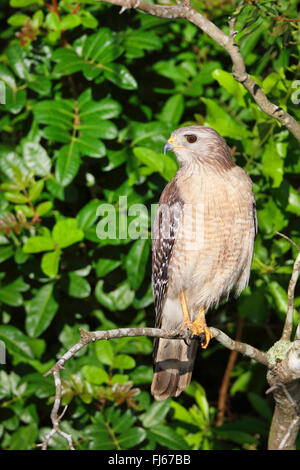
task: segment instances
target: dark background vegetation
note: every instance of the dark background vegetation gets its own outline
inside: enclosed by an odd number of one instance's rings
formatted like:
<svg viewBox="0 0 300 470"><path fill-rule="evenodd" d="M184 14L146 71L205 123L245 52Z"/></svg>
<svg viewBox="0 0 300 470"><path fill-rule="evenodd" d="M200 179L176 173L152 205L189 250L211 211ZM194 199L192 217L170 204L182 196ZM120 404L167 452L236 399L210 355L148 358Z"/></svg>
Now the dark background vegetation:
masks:
<svg viewBox="0 0 300 470"><path fill-rule="evenodd" d="M175 173L177 164L172 155L162 156L163 145L172 131L180 125L205 124L214 128L227 140L237 164L244 167L253 180L258 212L259 233L256 242L250 285L237 300L233 297L207 316L208 322L235 338L237 324L243 320L243 340L265 351L279 338L287 307L287 289L295 252L289 242L274 233L281 230L299 244L299 145L289 132L263 113L231 75L231 63L225 52L209 38L184 20L168 21L132 11L119 15L119 9L93 0L48 0L12 0L0 3L1 51L0 78L6 87L6 104L0 105L0 189L0 295L1 315L0 338L7 348L7 363L0 366L1 397L0 427L1 447L5 449L33 449L50 427L50 414L54 393L53 377L41 377L69 347L78 341L80 326L88 330L117 328L127 326L153 326L155 319L151 286L151 239L100 240L96 235L97 207L104 201L118 207L119 196L128 196L128 205L157 203L162 189ZM272 397L265 398L265 368L240 356L233 368L224 424L216 427L218 394L230 352L213 340L207 351L199 351L191 386L178 399L157 403L150 397L152 341L148 338L123 338L90 345L67 363L63 376L63 404L70 404L60 427L72 435L76 449L265 449L273 404ZM299 118L300 106L292 103L293 82L299 78L299 23L288 20L296 17L296 1L248 2L237 21L238 41L249 72L263 88L269 99ZM228 18L238 3L234 1L197 0L192 4L226 32ZM67 442L55 436L49 448L67 449Z"/></svg>

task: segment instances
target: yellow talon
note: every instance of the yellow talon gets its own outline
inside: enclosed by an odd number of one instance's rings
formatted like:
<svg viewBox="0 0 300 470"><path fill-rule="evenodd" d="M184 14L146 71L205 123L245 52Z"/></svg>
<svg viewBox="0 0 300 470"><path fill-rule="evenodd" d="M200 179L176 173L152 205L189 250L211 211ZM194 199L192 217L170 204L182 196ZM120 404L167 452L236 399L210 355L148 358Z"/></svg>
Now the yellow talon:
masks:
<svg viewBox="0 0 300 470"><path fill-rule="evenodd" d="M205 311L203 307L200 308L197 318L194 322L191 321L188 310L184 293L183 291L180 295L180 301L183 313L183 321L181 329L188 328L192 331L194 336L204 336L204 340L201 340L201 345L202 349L206 349L210 341L213 336L212 332L209 329L206 324L205 315Z"/></svg>

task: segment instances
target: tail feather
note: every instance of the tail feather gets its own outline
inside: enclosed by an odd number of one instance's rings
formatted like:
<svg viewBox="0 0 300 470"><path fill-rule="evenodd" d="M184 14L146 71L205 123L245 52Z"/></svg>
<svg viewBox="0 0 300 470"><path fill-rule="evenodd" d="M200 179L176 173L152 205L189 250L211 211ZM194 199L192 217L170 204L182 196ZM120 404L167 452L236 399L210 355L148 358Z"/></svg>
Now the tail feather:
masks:
<svg viewBox="0 0 300 470"><path fill-rule="evenodd" d="M151 392L157 401L161 401L166 399L171 396L179 396L181 392L187 388L190 383L192 374L193 367L198 345L196 341L192 341L190 345L187 345L181 340L155 339L154 356L154 375L151 388Z"/></svg>

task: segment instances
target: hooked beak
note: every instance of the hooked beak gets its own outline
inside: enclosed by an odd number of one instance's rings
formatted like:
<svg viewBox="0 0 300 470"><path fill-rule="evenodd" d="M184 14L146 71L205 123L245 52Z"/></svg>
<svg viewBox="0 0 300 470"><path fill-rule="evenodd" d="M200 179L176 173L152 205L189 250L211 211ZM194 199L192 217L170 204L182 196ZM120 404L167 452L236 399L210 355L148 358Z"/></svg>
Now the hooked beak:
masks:
<svg viewBox="0 0 300 470"><path fill-rule="evenodd" d="M174 148L174 141L175 141L174 137L170 137L164 147L164 155L165 155L167 151L172 151Z"/></svg>
<svg viewBox="0 0 300 470"><path fill-rule="evenodd" d="M170 137L164 147L164 153L165 155L168 150L170 151L174 151L172 150L179 148L184 148L183 146L177 145L176 144L175 139L174 137Z"/></svg>
<svg viewBox="0 0 300 470"><path fill-rule="evenodd" d="M165 156L167 151L172 151L174 147L173 145L168 142L164 145L164 154Z"/></svg>

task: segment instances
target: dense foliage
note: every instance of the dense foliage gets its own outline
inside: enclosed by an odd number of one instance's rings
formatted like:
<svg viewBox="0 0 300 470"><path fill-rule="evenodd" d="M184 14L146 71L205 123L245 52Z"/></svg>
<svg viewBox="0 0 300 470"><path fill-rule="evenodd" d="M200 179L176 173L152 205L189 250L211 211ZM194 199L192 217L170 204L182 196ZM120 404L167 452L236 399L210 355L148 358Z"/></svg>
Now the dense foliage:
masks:
<svg viewBox="0 0 300 470"><path fill-rule="evenodd" d="M296 176L300 169L299 144L285 129L261 112L243 87L232 78L230 60L224 51L193 25L182 20L168 21L132 11L119 15L117 8L92 0L8 0L1 3L1 90L5 89L6 103L0 105L0 190L0 295L1 315L0 338L6 345L7 363L1 366L1 408L0 435L4 449L33 449L50 426L50 414L54 392L53 377L41 377L69 347L78 341L80 327L90 330L155 325L151 285L151 238L140 237L134 211L126 219L119 206L119 198L125 195L128 208L141 203L149 210L142 211L149 235L151 205L156 203L165 184L175 173L177 164L172 155L162 156L163 145L173 129L187 123L206 124L216 129L227 140L237 164L245 168L253 180L257 203L259 227L250 284L238 301L233 298L208 315L208 322L234 337L237 323L244 319L243 340L265 351L279 338L287 306L287 289L295 252L287 240L274 234L281 230L299 243L300 194ZM265 448L273 402L265 397L265 368L240 357L233 370L226 420L222 426L215 427L218 394L229 353L214 340L205 351L199 351L191 386L179 399L156 403L150 395L152 341L148 338L126 338L100 342L85 349L67 363L63 375L63 404L70 404L62 423L62 429L71 432L77 449L256 449ZM296 17L296 2L249 2L238 18L238 40L248 69L273 102L300 118L300 108L293 96L299 68L298 23L288 20ZM219 27L228 31L227 18L236 6L236 1L195 0L194 6L214 20ZM102 218L97 210L101 203L110 203L116 209L117 237L100 239L97 229ZM49 446L56 449L67 448L67 442L56 436ZM125 225L128 221L136 237L128 236Z"/></svg>

